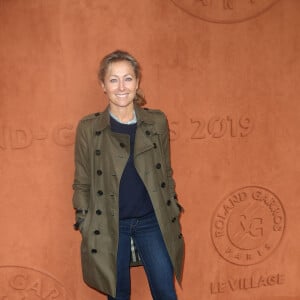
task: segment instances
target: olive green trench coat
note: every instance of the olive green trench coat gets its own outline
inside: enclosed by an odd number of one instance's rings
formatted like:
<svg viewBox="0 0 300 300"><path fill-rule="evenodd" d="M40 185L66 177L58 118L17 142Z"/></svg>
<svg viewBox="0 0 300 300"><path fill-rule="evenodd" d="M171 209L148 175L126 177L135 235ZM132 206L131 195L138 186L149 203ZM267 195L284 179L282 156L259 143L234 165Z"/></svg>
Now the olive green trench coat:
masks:
<svg viewBox="0 0 300 300"><path fill-rule="evenodd" d="M73 205L76 210L76 222L82 234L81 253L83 276L85 282L90 286L104 293L116 297L116 268L118 243L119 217L119 183L130 153L130 141L128 135L111 132L110 126L110 118L108 108L103 112L87 116L80 121L77 128L75 147L75 171ZM170 161L169 138L169 132L167 120L164 114L158 110L145 109L135 106L137 125L134 149L134 162L136 169L148 192L171 260L177 280L181 283L184 252L184 243L179 222L180 213L182 209L177 200Z"/></svg>

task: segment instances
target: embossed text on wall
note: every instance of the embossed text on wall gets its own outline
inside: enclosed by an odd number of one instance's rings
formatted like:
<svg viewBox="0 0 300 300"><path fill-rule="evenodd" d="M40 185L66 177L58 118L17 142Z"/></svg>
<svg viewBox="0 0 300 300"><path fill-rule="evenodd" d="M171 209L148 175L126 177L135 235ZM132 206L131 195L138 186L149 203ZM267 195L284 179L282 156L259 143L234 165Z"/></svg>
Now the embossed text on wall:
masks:
<svg viewBox="0 0 300 300"><path fill-rule="evenodd" d="M278 0L172 0L177 6L186 12L194 16L199 18L210 22L225 23L232 23L244 21L249 19L255 17L260 14L271 8Z"/></svg>

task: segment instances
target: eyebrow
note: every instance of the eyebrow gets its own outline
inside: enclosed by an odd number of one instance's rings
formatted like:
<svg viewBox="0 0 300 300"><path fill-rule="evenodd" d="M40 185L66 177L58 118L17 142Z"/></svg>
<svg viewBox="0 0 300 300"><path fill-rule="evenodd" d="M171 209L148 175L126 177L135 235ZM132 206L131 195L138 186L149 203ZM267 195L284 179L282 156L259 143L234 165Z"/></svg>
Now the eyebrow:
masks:
<svg viewBox="0 0 300 300"><path fill-rule="evenodd" d="M127 72L127 74L120 76L122 77L131 76L135 76L132 74L128 74ZM119 75L113 74L112 74L108 76L113 77L114 76L115 77L119 77Z"/></svg>

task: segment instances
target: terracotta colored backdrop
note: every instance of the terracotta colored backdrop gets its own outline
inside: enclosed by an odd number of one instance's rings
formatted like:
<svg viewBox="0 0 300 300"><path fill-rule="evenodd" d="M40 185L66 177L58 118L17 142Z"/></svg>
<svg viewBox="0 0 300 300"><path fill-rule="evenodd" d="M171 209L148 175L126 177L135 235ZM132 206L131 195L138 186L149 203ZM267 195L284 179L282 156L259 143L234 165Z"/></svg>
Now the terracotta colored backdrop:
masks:
<svg viewBox="0 0 300 300"><path fill-rule="evenodd" d="M300 101L300 1L296 0L130 0L0 0L0 198L1 204L0 225L0 300L23 299L90 300L106 298L85 285L82 280L79 254L80 234L72 229L73 220L72 197L74 131L78 120L84 115L102 110L107 104L97 82L96 75L100 57L117 48L126 49L139 59L143 67L143 88L148 100L148 107L162 109L169 117L172 141L172 157L178 193L186 211L181 219L186 243L186 257L182 291L177 285L179 300L236 299L290 300L300 299L300 245L299 241L300 225L299 185L300 167ZM151 299L143 269L132 269L132 299Z"/></svg>

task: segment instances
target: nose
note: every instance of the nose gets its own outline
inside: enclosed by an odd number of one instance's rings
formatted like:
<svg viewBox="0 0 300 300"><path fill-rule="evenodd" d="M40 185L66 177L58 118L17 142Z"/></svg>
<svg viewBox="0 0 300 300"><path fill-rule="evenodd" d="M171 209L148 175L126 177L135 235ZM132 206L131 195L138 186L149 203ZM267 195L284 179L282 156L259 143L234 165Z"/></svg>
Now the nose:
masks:
<svg viewBox="0 0 300 300"><path fill-rule="evenodd" d="M125 85L123 80L120 80L119 83L119 90L122 91L125 89Z"/></svg>

